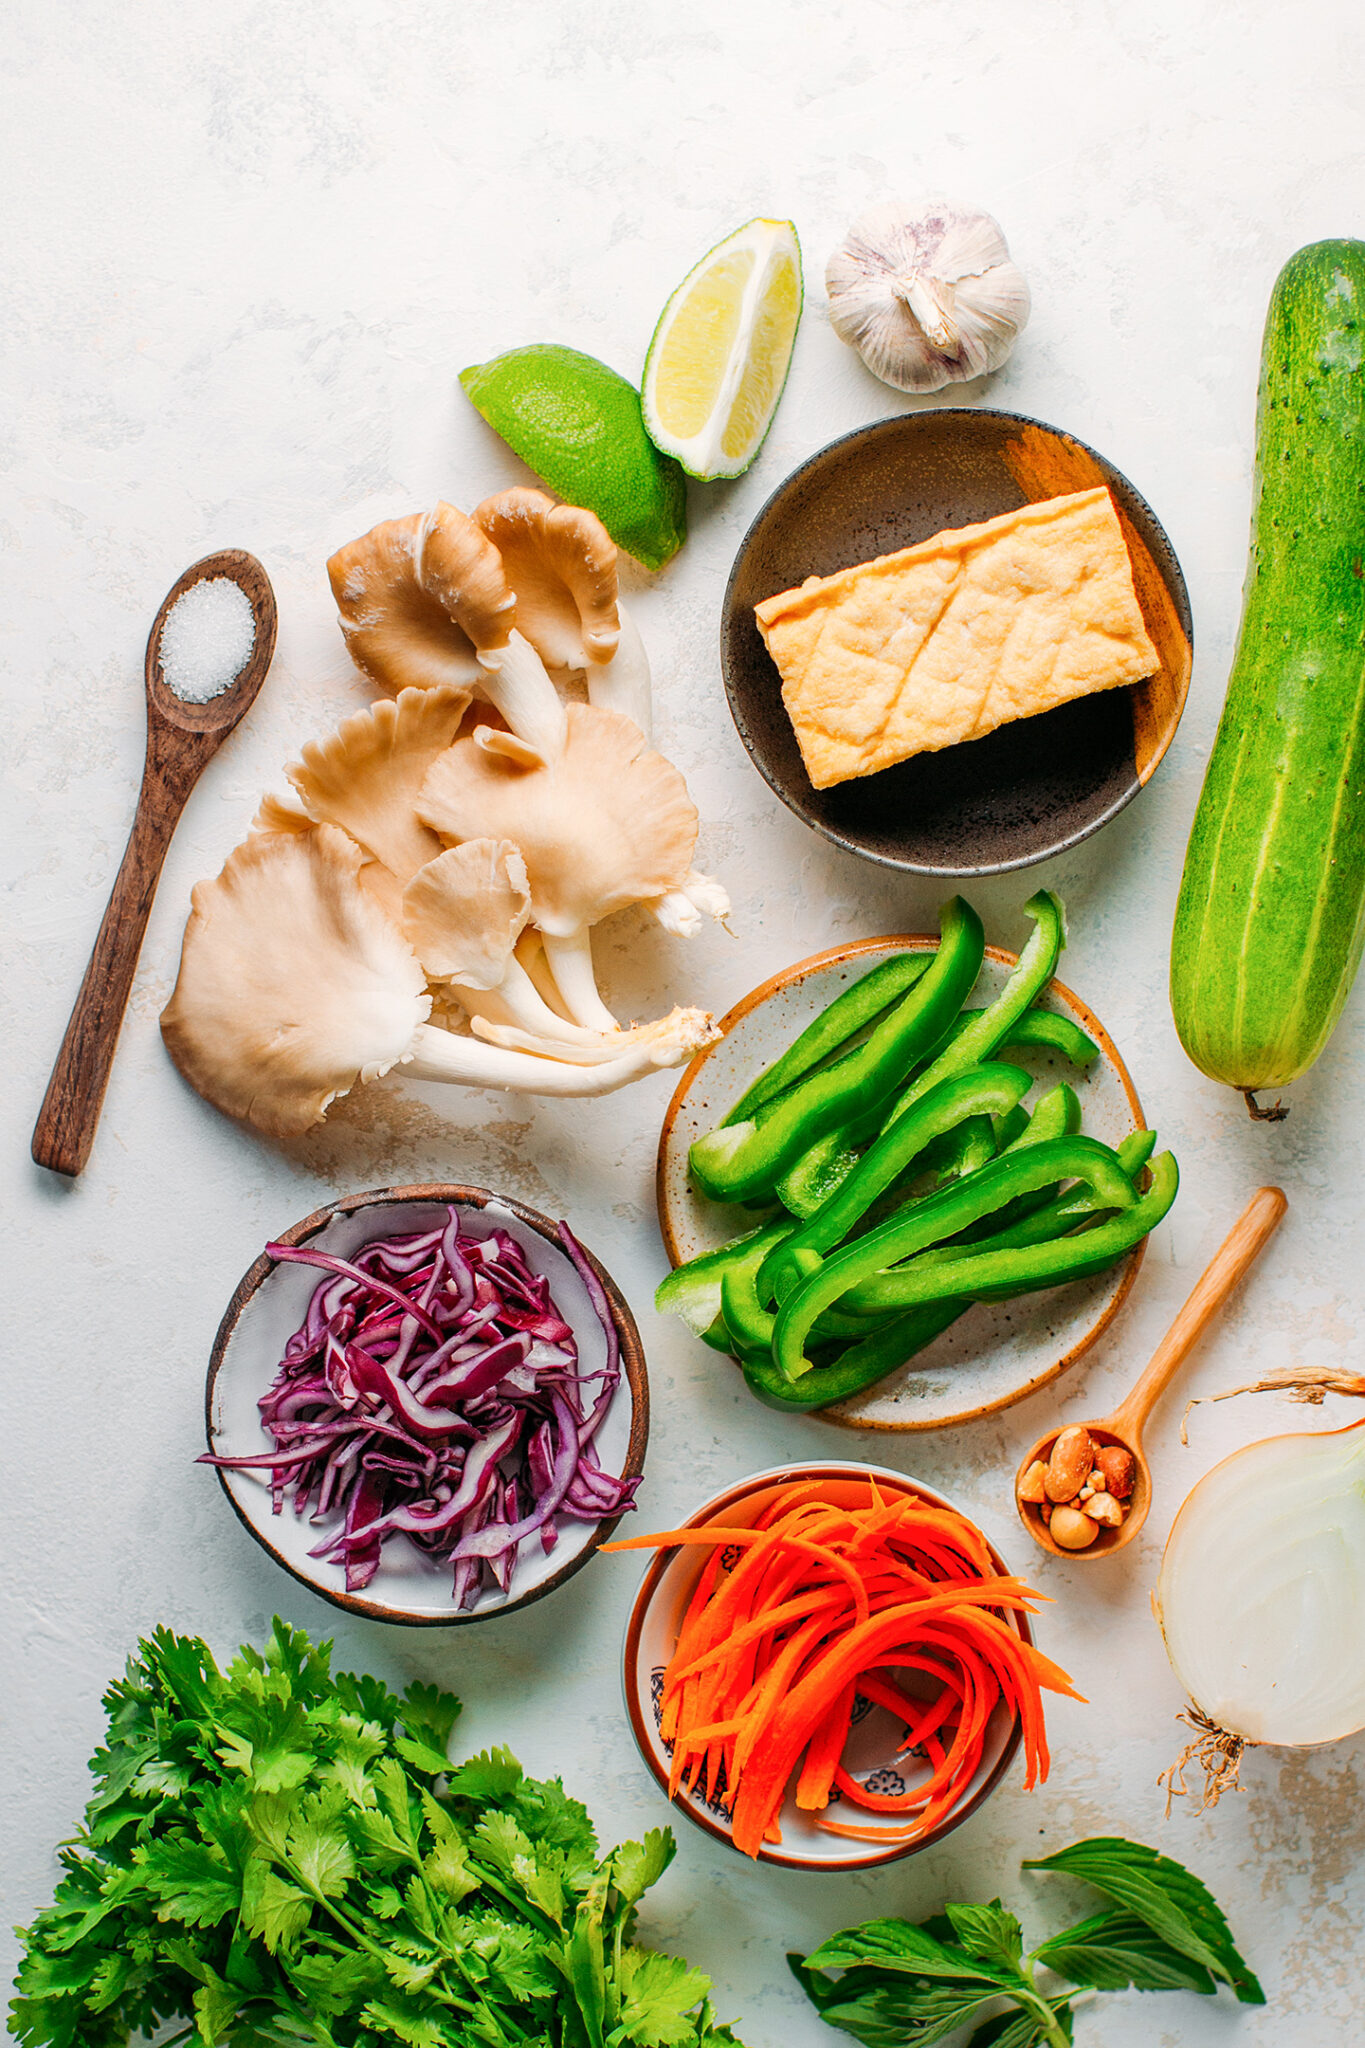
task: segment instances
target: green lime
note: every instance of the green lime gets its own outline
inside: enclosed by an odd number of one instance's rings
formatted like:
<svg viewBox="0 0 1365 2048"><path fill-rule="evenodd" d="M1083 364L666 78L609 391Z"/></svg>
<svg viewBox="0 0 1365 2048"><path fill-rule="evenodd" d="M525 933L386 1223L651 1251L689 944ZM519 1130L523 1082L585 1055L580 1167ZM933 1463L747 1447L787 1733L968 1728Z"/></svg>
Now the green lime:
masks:
<svg viewBox="0 0 1365 2048"><path fill-rule="evenodd" d="M635 387L597 359L559 344L537 344L513 350L459 373L461 386L485 419L561 499L594 510L617 543L651 570L661 567L679 549L686 534L685 486L681 465L657 449L644 429L640 396Z"/></svg>

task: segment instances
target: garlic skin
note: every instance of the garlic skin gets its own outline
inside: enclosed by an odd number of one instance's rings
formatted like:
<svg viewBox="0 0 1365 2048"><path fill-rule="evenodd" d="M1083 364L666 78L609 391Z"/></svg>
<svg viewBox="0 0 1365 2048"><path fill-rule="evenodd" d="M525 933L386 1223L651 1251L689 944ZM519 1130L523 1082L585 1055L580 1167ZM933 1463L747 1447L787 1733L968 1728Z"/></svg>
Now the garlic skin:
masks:
<svg viewBox="0 0 1365 2048"><path fill-rule="evenodd" d="M937 198L912 204L895 199L864 211L828 262L826 278L831 324L881 381L906 392L928 393L993 370L1006 360L1030 314L1030 294L1025 278L1010 258L1001 228L989 214Z"/></svg>

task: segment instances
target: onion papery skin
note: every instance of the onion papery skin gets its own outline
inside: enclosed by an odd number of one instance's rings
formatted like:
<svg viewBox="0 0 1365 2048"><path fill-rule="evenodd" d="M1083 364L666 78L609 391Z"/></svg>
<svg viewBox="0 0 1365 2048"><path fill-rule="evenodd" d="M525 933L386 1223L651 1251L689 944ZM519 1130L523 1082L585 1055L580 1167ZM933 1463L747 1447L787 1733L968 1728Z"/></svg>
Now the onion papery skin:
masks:
<svg viewBox="0 0 1365 2048"><path fill-rule="evenodd" d="M1199 1481L1179 1511L1166 1545L1154 1603L1171 1663L1195 1705L1220 1729L1251 1744L1304 1748L1336 1741L1365 1728L1365 1422L1338 1431L1285 1435L1259 1441L1231 1455Z"/></svg>

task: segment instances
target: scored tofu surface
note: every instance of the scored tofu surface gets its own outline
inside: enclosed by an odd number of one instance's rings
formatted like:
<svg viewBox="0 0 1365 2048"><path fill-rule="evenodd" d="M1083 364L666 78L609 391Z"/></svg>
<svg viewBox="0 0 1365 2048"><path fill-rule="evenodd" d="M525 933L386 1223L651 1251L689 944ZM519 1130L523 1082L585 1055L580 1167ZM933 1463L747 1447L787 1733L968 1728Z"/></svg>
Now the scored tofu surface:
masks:
<svg viewBox="0 0 1365 2048"><path fill-rule="evenodd" d="M782 678L783 696L811 782L818 789L873 773L922 752L942 749L1088 694L1145 680L1160 667L1135 595L1129 557L1110 492L1101 487L1022 507L976 526L946 531L914 546L777 594L755 607L760 631Z"/></svg>

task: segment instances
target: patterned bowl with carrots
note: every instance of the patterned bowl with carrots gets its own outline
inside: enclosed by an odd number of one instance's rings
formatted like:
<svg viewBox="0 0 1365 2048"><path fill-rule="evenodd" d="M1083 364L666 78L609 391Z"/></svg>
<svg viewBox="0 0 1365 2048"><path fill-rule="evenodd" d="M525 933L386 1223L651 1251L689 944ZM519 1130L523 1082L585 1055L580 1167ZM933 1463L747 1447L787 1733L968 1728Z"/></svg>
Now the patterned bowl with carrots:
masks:
<svg viewBox="0 0 1365 2048"><path fill-rule="evenodd" d="M661 1789L705 1832L759 1861L791 1869L849 1872L889 1863L938 1842L982 1806L1023 1747L1028 1785L1042 1780L1048 1764L1040 1691L1071 1692L1069 1681L1032 1643L1030 1594L973 1522L936 1491L891 1470L849 1462L822 1462L775 1468L747 1476L697 1509L680 1528L612 1546L655 1549L630 1614L624 1648L624 1698L637 1745Z"/></svg>

